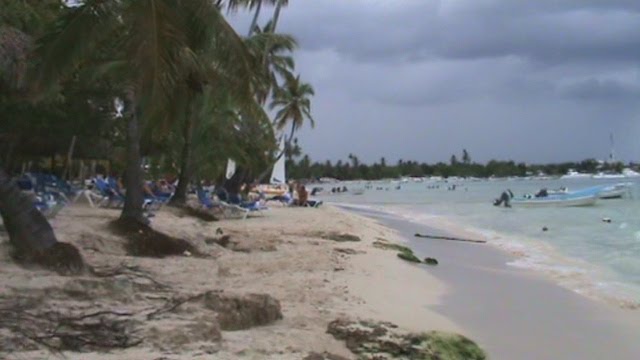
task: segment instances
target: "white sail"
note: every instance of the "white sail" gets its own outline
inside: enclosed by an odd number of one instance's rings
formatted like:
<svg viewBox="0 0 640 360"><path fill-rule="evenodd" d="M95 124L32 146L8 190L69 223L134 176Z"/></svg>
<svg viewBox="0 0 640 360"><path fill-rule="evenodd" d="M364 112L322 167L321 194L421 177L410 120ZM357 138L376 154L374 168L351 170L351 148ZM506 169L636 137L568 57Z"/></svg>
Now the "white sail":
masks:
<svg viewBox="0 0 640 360"><path fill-rule="evenodd" d="M231 177L235 174L236 170L236 163L232 159L228 159L228 161L226 171L226 180L231 179Z"/></svg>
<svg viewBox="0 0 640 360"><path fill-rule="evenodd" d="M283 155L278 159L273 168L270 180L270 184L286 184L285 154L284 153L284 138L282 138L279 145L279 154Z"/></svg>

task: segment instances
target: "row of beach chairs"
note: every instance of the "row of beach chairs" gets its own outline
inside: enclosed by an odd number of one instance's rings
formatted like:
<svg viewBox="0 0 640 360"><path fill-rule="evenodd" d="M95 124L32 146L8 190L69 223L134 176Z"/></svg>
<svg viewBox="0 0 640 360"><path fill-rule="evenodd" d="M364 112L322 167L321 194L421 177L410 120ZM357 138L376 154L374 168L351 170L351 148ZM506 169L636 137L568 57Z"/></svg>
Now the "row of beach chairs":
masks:
<svg viewBox="0 0 640 360"><path fill-rule="evenodd" d="M17 179L18 186L24 192L30 193L33 197L34 204L47 218L54 218L67 204L76 202L83 197L92 207L115 208L123 207L125 198L123 191L119 187L116 179L111 177L105 178L95 177L88 186L76 186L54 175L39 173L26 173ZM198 200L201 206L222 218L233 219L245 219L251 214L260 214L269 209L260 201L245 202L241 200L239 196L230 196L223 200L213 198L210 193L199 187L196 191ZM157 210L169 201L173 194L156 194L152 196L145 194L144 206L147 211Z"/></svg>
<svg viewBox="0 0 640 360"><path fill-rule="evenodd" d="M260 201L250 202L243 202L237 197L235 203L230 196L229 202L218 199L214 200L210 193L199 187L196 192L200 205L204 208L224 218L231 219L246 219L250 213L262 214L263 211L268 210L268 208L260 203Z"/></svg>

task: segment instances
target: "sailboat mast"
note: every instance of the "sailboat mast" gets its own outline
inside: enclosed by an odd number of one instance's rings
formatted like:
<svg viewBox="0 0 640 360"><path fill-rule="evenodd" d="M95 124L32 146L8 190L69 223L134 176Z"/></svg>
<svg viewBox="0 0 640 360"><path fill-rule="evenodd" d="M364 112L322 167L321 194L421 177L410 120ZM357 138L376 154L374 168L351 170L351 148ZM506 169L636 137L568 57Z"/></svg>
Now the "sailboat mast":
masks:
<svg viewBox="0 0 640 360"><path fill-rule="evenodd" d="M610 147L609 161L610 163L614 163L615 161L614 144L614 140L613 133L610 133L610 143L611 149Z"/></svg>

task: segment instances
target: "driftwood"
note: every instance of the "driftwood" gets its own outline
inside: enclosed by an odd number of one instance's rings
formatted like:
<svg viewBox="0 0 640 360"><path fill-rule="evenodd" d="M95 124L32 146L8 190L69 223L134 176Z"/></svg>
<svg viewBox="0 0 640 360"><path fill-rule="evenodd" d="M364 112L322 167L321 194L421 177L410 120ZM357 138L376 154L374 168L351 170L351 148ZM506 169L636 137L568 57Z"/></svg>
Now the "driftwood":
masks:
<svg viewBox="0 0 640 360"><path fill-rule="evenodd" d="M415 237L441 240L456 241L462 242L479 243L484 243L488 242L486 240L482 240L466 239L453 237L439 236L424 234L415 233Z"/></svg>
<svg viewBox="0 0 640 360"><path fill-rule="evenodd" d="M2 342L11 341L2 345L4 351L12 351L10 347L16 344L24 346L25 342L31 342L46 348L51 352L58 353L65 351L86 351L119 349L137 346L143 341L134 329L133 313L109 311L99 311L80 313L64 313L56 311L37 309L37 303L12 300L14 301L0 303L0 330L8 330L15 336L11 339L6 339Z"/></svg>
<svg viewBox="0 0 640 360"><path fill-rule="evenodd" d="M146 317L147 320L151 320L163 314L172 312L181 306L192 301L199 300L203 299L207 293L202 293L186 297L187 298L178 298L166 299L165 305L147 314Z"/></svg>
<svg viewBox="0 0 640 360"><path fill-rule="evenodd" d="M139 266L122 264L115 268L106 266L104 267L89 267L89 272L94 276L99 278L116 277L120 276L125 277L130 280L143 279L152 283L154 290L169 290L170 286L162 283L153 278L149 273L143 270Z"/></svg>

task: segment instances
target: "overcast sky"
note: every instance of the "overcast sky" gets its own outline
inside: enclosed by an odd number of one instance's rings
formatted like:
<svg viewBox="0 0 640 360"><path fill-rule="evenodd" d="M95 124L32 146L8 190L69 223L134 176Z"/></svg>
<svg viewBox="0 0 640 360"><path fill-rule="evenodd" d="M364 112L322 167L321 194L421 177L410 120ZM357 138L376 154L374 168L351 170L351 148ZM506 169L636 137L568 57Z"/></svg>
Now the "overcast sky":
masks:
<svg viewBox="0 0 640 360"><path fill-rule="evenodd" d="M301 130L299 139L304 151L314 160L345 159L352 152L364 161L371 162L383 156L388 160L448 161L452 153L459 155L465 147L474 161L484 162L492 158L539 163L590 158L606 159L610 149L609 134L614 133L616 157L624 161L640 160L640 0L291 0L289 7L283 10L278 30L296 36L300 46L295 56L297 70L317 91L311 105L317 128ZM239 14L232 20L242 34L248 30L248 16ZM272 8L265 8L263 22L271 16Z"/></svg>

